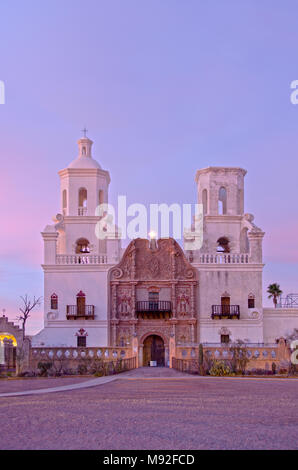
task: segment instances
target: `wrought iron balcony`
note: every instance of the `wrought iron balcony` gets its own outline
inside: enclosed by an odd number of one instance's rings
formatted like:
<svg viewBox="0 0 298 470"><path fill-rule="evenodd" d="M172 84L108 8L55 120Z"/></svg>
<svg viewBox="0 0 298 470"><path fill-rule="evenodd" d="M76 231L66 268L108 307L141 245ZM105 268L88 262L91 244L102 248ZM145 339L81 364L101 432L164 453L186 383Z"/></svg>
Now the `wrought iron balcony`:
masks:
<svg viewBox="0 0 298 470"><path fill-rule="evenodd" d="M94 305L87 305L80 307L76 305L67 305L67 309L66 314L67 319L75 320L78 319L94 319L94 309L95 311Z"/></svg>
<svg viewBox="0 0 298 470"><path fill-rule="evenodd" d="M170 312L172 308L171 306L171 302L169 301L140 301L136 302L136 311L139 312L150 312L154 311L159 312Z"/></svg>
<svg viewBox="0 0 298 470"><path fill-rule="evenodd" d="M136 304L136 313L144 319L167 319L171 317L172 306L170 301L137 301Z"/></svg>
<svg viewBox="0 0 298 470"><path fill-rule="evenodd" d="M239 319L240 317L240 306L238 305L212 305L212 316L211 314L212 319L217 318L227 318L231 319L235 318Z"/></svg>

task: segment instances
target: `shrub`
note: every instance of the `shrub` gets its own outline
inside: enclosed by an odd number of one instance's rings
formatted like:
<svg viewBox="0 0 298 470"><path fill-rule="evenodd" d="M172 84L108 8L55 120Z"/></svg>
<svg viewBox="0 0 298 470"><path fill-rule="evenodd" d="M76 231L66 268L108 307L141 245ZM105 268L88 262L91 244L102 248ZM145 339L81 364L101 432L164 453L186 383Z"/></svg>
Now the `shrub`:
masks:
<svg viewBox="0 0 298 470"><path fill-rule="evenodd" d="M122 370L122 359L119 359L116 363L115 371L116 373L120 373Z"/></svg>
<svg viewBox="0 0 298 470"><path fill-rule="evenodd" d="M52 368L53 364L52 362L39 362L37 366L39 370L39 375L42 376L47 377L50 369Z"/></svg>
<svg viewBox="0 0 298 470"><path fill-rule="evenodd" d="M98 358L94 359L92 363L90 368L90 372L95 375L98 376L100 376L104 375L103 368L103 363L102 359L96 359ZM96 375L97 374L102 374L100 375Z"/></svg>
<svg viewBox="0 0 298 470"><path fill-rule="evenodd" d="M276 367L277 369L276 365L277 364L273 362L271 366L272 372L274 376L276 372Z"/></svg>
<svg viewBox="0 0 298 470"><path fill-rule="evenodd" d="M231 370L229 366L223 361L214 361L212 366L209 371L210 375L215 376L225 376L230 375L232 371Z"/></svg>
<svg viewBox="0 0 298 470"><path fill-rule="evenodd" d="M104 374L103 370L99 371L96 371L94 374L95 377L102 377Z"/></svg>
<svg viewBox="0 0 298 470"><path fill-rule="evenodd" d="M32 370L28 370L26 371L25 371L19 374L19 377L36 377L37 375L38 374L34 371Z"/></svg>
<svg viewBox="0 0 298 470"><path fill-rule="evenodd" d="M82 363L78 365L78 374L83 375L85 375L87 372L87 368L86 364Z"/></svg>
<svg viewBox="0 0 298 470"><path fill-rule="evenodd" d="M204 366L204 355L203 346L200 342L199 347L199 374L201 375L205 375Z"/></svg>

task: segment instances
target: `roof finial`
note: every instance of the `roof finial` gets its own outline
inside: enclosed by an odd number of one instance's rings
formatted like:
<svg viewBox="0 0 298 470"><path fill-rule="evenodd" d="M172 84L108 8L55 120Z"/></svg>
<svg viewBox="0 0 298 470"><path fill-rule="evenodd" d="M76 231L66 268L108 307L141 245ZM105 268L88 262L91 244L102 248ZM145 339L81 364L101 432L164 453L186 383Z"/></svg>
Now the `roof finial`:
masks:
<svg viewBox="0 0 298 470"><path fill-rule="evenodd" d="M82 131L84 135L85 139L86 138L86 134L88 131L88 129L86 129L86 125Z"/></svg>

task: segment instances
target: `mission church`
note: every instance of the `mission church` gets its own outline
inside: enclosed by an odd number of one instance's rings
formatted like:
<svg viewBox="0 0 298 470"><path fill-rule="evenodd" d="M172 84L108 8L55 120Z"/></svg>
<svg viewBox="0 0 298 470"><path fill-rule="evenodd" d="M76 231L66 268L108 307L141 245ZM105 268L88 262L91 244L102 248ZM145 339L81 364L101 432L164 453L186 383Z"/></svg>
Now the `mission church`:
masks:
<svg viewBox="0 0 298 470"><path fill-rule="evenodd" d="M244 212L244 181L246 170L235 167L210 167L198 170L195 177L198 203L203 205L203 243L200 249L184 249L172 238L132 240L126 249L122 249L120 237L107 232L104 239L97 239L95 228L100 219L96 212L97 205L108 202L110 176L92 156L92 141L86 135L78 141L79 155L66 168L59 171L61 199L61 212L56 215L54 224L46 226L42 233L44 244L44 328L32 338L32 347L134 347L139 367L154 361L159 365L169 365L170 349L176 346L191 346L200 344L221 345L240 339L250 344L262 344L273 343L298 328L298 310L262 308L262 276L263 266L262 247L264 232L254 224L254 216ZM188 232L186 243L193 235Z"/></svg>

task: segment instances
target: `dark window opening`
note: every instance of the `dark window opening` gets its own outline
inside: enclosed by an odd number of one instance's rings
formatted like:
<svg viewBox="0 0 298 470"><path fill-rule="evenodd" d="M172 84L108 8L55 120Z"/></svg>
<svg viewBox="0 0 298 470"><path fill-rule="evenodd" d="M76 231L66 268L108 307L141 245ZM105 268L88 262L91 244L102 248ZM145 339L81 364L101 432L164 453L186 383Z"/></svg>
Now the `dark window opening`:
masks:
<svg viewBox="0 0 298 470"><path fill-rule="evenodd" d="M248 308L255 308L255 299L253 298L248 298Z"/></svg>
<svg viewBox="0 0 298 470"><path fill-rule="evenodd" d="M229 241L227 238L223 237L222 237L217 240L218 247L217 248L217 252L229 253L230 252Z"/></svg>
<svg viewBox="0 0 298 470"><path fill-rule="evenodd" d="M58 309L58 296L56 294L52 294L51 299L51 309L54 310Z"/></svg>
<svg viewBox="0 0 298 470"><path fill-rule="evenodd" d="M77 339L77 347L86 347L86 336L78 336Z"/></svg>
<svg viewBox="0 0 298 470"><path fill-rule="evenodd" d="M228 344L230 340L229 335L223 334L221 336L221 343L227 344L227 342Z"/></svg>
<svg viewBox="0 0 298 470"><path fill-rule="evenodd" d="M88 240L84 238L81 238L77 240L76 245L76 254L86 254L90 253L89 241Z"/></svg>
<svg viewBox="0 0 298 470"><path fill-rule="evenodd" d="M149 302L158 302L159 300L159 293L157 292L149 292Z"/></svg>
<svg viewBox="0 0 298 470"><path fill-rule="evenodd" d="M149 292L148 298L149 302L149 309L155 310L153 309L158 309L159 295L159 293L157 292Z"/></svg>

